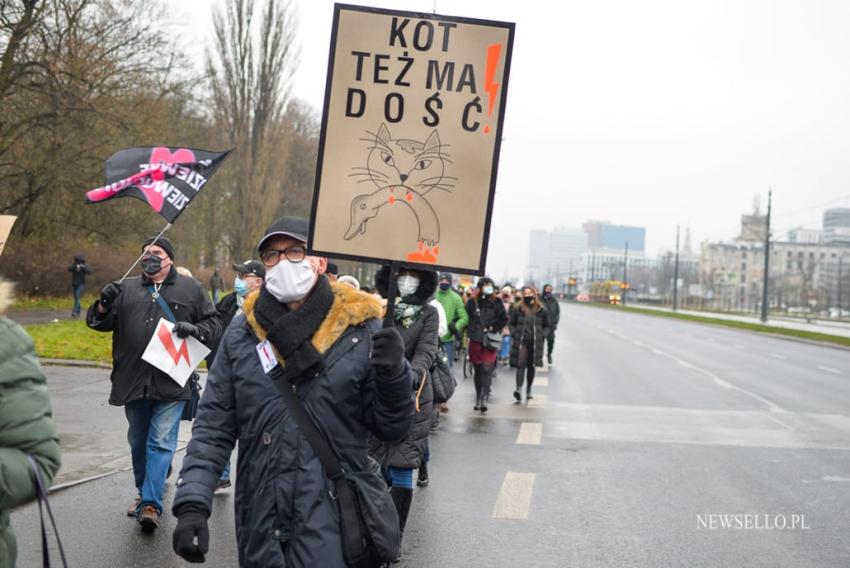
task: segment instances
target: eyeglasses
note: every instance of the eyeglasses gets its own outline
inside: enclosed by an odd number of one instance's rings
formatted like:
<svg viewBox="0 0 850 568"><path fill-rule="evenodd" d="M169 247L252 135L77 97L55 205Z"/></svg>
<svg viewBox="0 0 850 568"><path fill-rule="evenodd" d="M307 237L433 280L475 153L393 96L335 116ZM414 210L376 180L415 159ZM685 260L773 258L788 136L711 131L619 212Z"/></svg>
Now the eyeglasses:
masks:
<svg viewBox="0 0 850 568"><path fill-rule="evenodd" d="M299 263L306 258L306 247L299 245L295 245L282 250L276 249L267 249L262 252L260 256L263 263L266 267L271 267L277 265L280 261L281 254L288 260L293 263Z"/></svg>

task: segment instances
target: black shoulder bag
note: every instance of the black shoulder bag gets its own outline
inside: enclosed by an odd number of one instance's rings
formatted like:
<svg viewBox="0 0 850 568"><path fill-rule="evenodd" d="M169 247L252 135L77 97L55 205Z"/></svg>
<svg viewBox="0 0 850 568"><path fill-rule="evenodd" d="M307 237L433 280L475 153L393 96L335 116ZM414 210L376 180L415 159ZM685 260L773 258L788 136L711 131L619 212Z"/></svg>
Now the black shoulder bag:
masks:
<svg viewBox="0 0 850 568"><path fill-rule="evenodd" d="M36 495L39 509L41 525L42 555L42 562L43 568L50 568L50 563L48 537L44 519L44 512L42 508L42 503L47 511L57 543L62 565L65 568L68 566L63 547L49 502L47 488L44 483L40 467L31 454L26 455L29 462L34 478L36 489Z"/></svg>
<svg viewBox="0 0 850 568"><path fill-rule="evenodd" d="M501 347L502 339L502 335L501 331L488 331L482 321L482 331L483 335L481 344L484 349L492 351L498 351ZM481 322L481 311L479 305L478 300L474 299L476 315Z"/></svg>
<svg viewBox="0 0 850 568"><path fill-rule="evenodd" d="M457 384L450 366L446 352L442 345L438 345L437 351L433 365L429 373L432 378L432 382L434 394L434 402L439 403L445 403L453 396Z"/></svg>
<svg viewBox="0 0 850 568"><path fill-rule="evenodd" d="M180 420L191 421L196 417L201 393L200 378L197 372L193 372L190 376L189 381L191 392L191 397L184 406ZM153 286L147 286L152 296L157 302L169 321L176 324L176 318L172 310L161 294L157 293Z"/></svg>
<svg viewBox="0 0 850 568"><path fill-rule="evenodd" d="M285 402L290 413L321 462L325 475L334 485L333 497L339 509L343 554L347 566L351 568L375 568L396 559L399 553L401 539L398 515L386 484L374 467L363 471L351 472L344 469L333 451L304 408L302 403L283 374L278 364L269 374Z"/></svg>

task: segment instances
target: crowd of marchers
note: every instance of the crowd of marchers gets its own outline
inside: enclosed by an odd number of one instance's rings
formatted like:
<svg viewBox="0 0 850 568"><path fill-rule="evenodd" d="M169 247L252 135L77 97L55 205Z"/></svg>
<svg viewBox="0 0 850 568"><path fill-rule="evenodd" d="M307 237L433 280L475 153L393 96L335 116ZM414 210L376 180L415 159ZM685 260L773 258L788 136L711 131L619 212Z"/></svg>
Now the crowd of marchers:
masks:
<svg viewBox="0 0 850 568"><path fill-rule="evenodd" d="M415 489L429 486L429 434L438 427L453 386L439 383L457 360L468 360L473 370L476 412L486 413L497 366L506 364L516 369L515 403L531 399L535 369L551 361L560 308L551 288L498 286L487 276L466 287L459 286L454 275L421 269L403 269L398 273L395 297L389 298L391 267L380 268L371 287L363 286L352 276L341 275L327 259L307 254L308 220L283 216L266 229L256 248L257 258L234 264L233 293L222 295L226 284L217 270L209 283L214 298L189 272L175 265L177 247L164 235L141 242L141 274L107 284L84 315L89 329L112 334L111 405L124 407L135 489L126 512L145 531L154 532L160 525L181 419L195 420L170 511L178 520L172 536L174 552L190 562L204 562L216 530L209 527L215 492L230 488L231 453L237 449L234 503L239 566L252 567L343 567L351 564L344 553L346 535L331 479L292 404L302 407L345 471L377 471L397 513L399 535L404 534ZM44 380L29 338L19 327L2 317L0 333L6 337L0 346L0 457L0 566L15 566L15 542L9 521L9 508L33 498L35 490L30 468L37 466L49 485L60 465L59 451ZM198 396L197 375L183 385L141 358L162 318L171 321L178 338L192 337L209 347L207 382ZM77 316L86 276L92 271L80 254L70 267ZM288 404L273 376L294 392L298 402ZM272 347L273 361L263 360L262 345ZM27 455L35 456L35 466L29 466Z"/></svg>

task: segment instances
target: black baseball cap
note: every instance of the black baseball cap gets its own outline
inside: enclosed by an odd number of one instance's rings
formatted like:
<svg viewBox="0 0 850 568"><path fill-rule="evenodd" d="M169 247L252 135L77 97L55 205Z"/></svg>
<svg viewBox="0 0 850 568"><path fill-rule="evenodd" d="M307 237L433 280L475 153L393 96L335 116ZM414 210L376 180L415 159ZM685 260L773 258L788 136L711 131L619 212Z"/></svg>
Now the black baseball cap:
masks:
<svg viewBox="0 0 850 568"><path fill-rule="evenodd" d="M265 230L264 235L259 242L257 246L258 252L262 252L266 241L271 237L280 235L290 237L305 243L307 242L309 228L309 224L308 220L300 217L285 216L276 220Z"/></svg>
<svg viewBox="0 0 850 568"><path fill-rule="evenodd" d="M232 266L237 273L244 274L252 274L264 279L266 272L264 265L260 262L252 259L249 259L241 263L234 263Z"/></svg>
<svg viewBox="0 0 850 568"><path fill-rule="evenodd" d="M453 282L453 275L447 272L443 272L439 274L439 278L438 282Z"/></svg>
<svg viewBox="0 0 850 568"><path fill-rule="evenodd" d="M332 263L328 263L326 271L326 273L334 275L338 275L338 267L336 264Z"/></svg>

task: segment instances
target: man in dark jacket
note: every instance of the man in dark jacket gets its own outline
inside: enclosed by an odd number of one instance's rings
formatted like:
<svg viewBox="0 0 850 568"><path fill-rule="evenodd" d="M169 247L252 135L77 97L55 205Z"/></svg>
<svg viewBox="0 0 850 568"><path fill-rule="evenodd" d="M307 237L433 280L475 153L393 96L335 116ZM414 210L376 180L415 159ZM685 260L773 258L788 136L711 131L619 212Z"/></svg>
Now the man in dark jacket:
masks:
<svg viewBox="0 0 850 568"><path fill-rule="evenodd" d="M236 316L224 335L209 375L177 485L173 511L179 520L172 539L175 551L186 560L203 563L209 540L208 519L212 509L213 491L237 439L239 444L235 498L236 533L240 565L244 568L344 567L339 516L331 482L326 478L321 463L265 369L280 366L313 422L348 472L366 469L369 433L386 440L397 440L406 434L414 412L410 366L404 358L404 345L396 329L380 329L382 308L378 299L343 284L331 283L324 274L328 260L306 255L308 220L286 216L272 223L257 247L267 272L262 288L248 295L243 306L244 313ZM274 357L264 356L266 346L274 347Z"/></svg>
<svg viewBox="0 0 850 568"><path fill-rule="evenodd" d="M213 302L218 304L220 297L220 293L224 287L224 283L223 279L220 274L218 265L216 266L213 274L210 279L210 286L213 296Z"/></svg>
<svg viewBox="0 0 850 568"><path fill-rule="evenodd" d="M558 300L554 295L552 286L549 284L544 284L543 293L541 300L548 313L550 326L546 339L547 351L547 360L549 365L553 364L552 355L554 347L556 330L560 316L560 308Z"/></svg>
<svg viewBox="0 0 850 568"><path fill-rule="evenodd" d="M138 497L127 513L135 516L144 530L153 530L159 526L166 476L176 449L179 423L186 400L191 398L189 381L183 387L168 375L143 360L142 356L154 333L161 318L176 321L174 331L180 339L191 336L206 344L213 343L221 333L221 320L202 285L193 278L179 275L173 265L174 247L167 238L160 236L153 245L154 238L147 240L143 247L145 253L141 260L142 276L127 278L122 285L112 281L102 289L100 299L89 307L86 320L89 327L100 332L113 332L112 343L113 368L111 378L110 404L124 407L129 426L128 436Z"/></svg>
<svg viewBox="0 0 850 568"><path fill-rule="evenodd" d="M81 306L80 301L84 291L86 277L93 272L85 260L82 253L74 256L74 262L67 268L71 275L71 285L74 298L74 304L71 314L73 318L79 317L81 310Z"/></svg>

